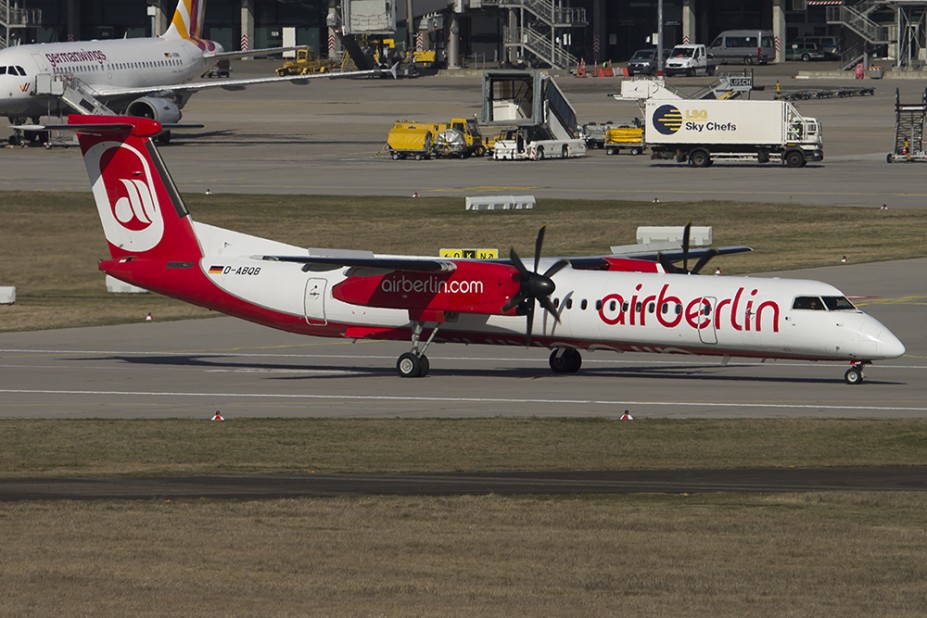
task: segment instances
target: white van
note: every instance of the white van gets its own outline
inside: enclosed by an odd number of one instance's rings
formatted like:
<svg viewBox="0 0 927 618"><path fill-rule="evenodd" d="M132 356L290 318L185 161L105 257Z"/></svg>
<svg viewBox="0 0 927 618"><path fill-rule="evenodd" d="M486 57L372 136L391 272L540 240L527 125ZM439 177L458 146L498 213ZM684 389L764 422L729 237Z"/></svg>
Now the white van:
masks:
<svg viewBox="0 0 927 618"><path fill-rule="evenodd" d="M709 46L708 52L717 62L722 63L765 64L775 59L774 33L770 30L729 30L721 33Z"/></svg>

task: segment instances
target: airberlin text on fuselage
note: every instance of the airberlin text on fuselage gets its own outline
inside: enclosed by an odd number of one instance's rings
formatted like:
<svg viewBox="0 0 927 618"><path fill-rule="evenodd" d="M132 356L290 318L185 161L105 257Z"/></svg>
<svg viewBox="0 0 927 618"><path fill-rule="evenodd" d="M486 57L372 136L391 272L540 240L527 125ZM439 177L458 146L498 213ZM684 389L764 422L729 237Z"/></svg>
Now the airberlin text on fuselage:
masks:
<svg viewBox="0 0 927 618"><path fill-rule="evenodd" d="M97 62L102 65L107 59L105 53L99 50L81 50L79 51L56 53L46 53L45 57L53 67L64 63Z"/></svg>
<svg viewBox="0 0 927 618"><path fill-rule="evenodd" d="M752 289L748 294L743 287L738 288L733 298L721 298L712 306L714 298L698 297L685 301L671 293L669 283L662 286L659 294L641 295L642 284L636 285L634 294L627 298L617 293L611 293L604 297L598 313L601 320L608 325L645 326L649 313L662 327L675 328L683 324L698 330L711 327L713 321L716 331L730 328L736 331L762 331L764 327L779 332L780 306L773 300L760 301L756 297L759 289Z"/></svg>
<svg viewBox="0 0 927 618"><path fill-rule="evenodd" d="M384 278L379 286L384 293L422 293L437 294L441 293L460 294L481 294L483 290L483 282L478 280L471 281L465 280L457 281L453 280L449 281L438 279L431 277L420 279L413 279L403 276L393 278Z"/></svg>

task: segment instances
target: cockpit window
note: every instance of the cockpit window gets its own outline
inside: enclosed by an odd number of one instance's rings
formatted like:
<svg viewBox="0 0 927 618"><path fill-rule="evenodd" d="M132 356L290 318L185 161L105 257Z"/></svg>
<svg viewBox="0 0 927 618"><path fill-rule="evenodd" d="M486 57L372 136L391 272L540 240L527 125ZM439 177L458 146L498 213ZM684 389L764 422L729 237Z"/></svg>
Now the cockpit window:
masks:
<svg viewBox="0 0 927 618"><path fill-rule="evenodd" d="M2 75L6 74L7 70L7 67L5 66L0 66L0 75Z"/></svg>
<svg viewBox="0 0 927 618"><path fill-rule="evenodd" d="M824 311L825 307L820 297L805 296L803 297L796 297L793 303L792 309L811 310L817 310Z"/></svg>
<svg viewBox="0 0 927 618"><path fill-rule="evenodd" d="M828 310L834 311L845 310L855 310L856 308L846 297L838 296L824 296L823 300Z"/></svg>

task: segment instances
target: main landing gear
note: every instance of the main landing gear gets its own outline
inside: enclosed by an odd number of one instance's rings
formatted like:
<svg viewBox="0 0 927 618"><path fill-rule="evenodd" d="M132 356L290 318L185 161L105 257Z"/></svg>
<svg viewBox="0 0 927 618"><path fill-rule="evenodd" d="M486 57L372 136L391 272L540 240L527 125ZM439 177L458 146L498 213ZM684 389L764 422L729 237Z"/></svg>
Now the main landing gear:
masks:
<svg viewBox="0 0 927 618"><path fill-rule="evenodd" d="M400 377L406 378L425 377L430 369L430 363L425 355L425 351L434 339L439 329L439 324L435 325L425 342L421 344L421 334L425 323L417 321L413 323L412 340L412 350L403 354L398 358L396 367Z"/></svg>
<svg viewBox="0 0 927 618"><path fill-rule="evenodd" d="M865 361L854 364L845 372L844 378L846 383L852 385L861 384L864 380L865 376L863 370L864 365L871 363Z"/></svg>
<svg viewBox="0 0 927 618"><path fill-rule="evenodd" d="M552 370L556 373L575 373L579 371L582 363L582 358L580 352L573 348L557 348L551 354L549 358L549 363Z"/></svg>

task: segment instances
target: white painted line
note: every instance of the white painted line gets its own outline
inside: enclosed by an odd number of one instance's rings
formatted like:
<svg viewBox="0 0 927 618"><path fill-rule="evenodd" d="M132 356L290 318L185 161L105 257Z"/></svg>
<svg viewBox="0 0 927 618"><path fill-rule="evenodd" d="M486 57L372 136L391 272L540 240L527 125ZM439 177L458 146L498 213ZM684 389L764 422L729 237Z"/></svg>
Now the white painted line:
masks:
<svg viewBox="0 0 927 618"><path fill-rule="evenodd" d="M882 406L803 404L782 404L747 402L703 402L555 399L452 397L435 397L327 394L247 393L205 393L186 392L61 390L17 389L0 389L0 394L24 394L86 396L199 398L203 397L241 399L289 399L370 401L450 403L508 403L565 405L650 406L783 409L881 411L886 412L927 412L927 407Z"/></svg>

